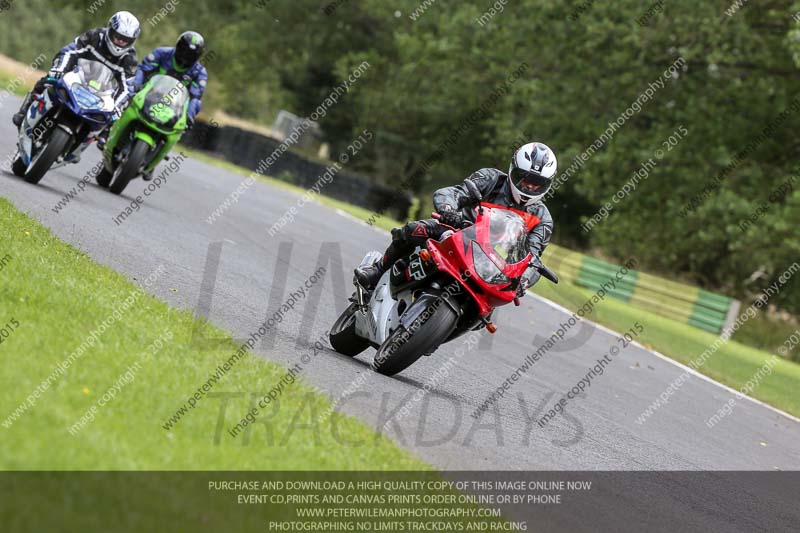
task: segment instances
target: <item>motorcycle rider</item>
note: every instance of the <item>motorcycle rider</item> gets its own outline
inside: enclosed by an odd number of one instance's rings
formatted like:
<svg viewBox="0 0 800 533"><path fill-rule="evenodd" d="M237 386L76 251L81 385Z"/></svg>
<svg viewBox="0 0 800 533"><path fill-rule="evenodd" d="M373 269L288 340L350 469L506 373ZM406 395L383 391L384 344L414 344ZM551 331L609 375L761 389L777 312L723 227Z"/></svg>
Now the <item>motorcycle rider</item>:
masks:
<svg viewBox="0 0 800 533"><path fill-rule="evenodd" d="M118 92L115 96L116 116L120 115L131 94L131 84L138 62L134 45L141 32L140 24L136 17L128 11L121 11L114 14L109 20L107 27L92 29L76 37L74 41L62 48L55 58L52 66L46 76L37 81L34 87L26 96L19 110L12 118L14 125L18 127L22 124L25 114L34 98L42 93L46 87L74 68L80 58L102 62L117 75ZM79 154L70 161L77 162L80 158ZM102 133L107 135L108 128Z"/></svg>
<svg viewBox="0 0 800 533"><path fill-rule="evenodd" d="M508 173L492 168L480 169L467 178L477 187L483 197L482 201L516 209L537 217L540 221L528 234L528 246L534 264L541 264L540 258L550 240L553 229L553 220L542 199L550 188L557 170L557 160L552 150L543 143L531 142L514 151ZM429 238L439 239L445 231L454 228L459 229L466 223L475 221L474 202L465 185L457 185L436 190L433 199L435 210L440 214L440 218L409 222L404 227L392 229L392 240L383 257L375 263L355 269L356 280L366 288L374 288L384 272L399 259L410 254L417 246L422 246ZM527 269L521 280L517 295L523 296L526 290L537 282L540 275L533 265Z"/></svg>
<svg viewBox="0 0 800 533"><path fill-rule="evenodd" d="M175 47L163 47L157 48L147 55L137 69L134 86L137 91L153 76L157 74L163 74L171 76L182 82L187 88L191 97L187 112L187 117L190 128L202 107L201 101L205 91L208 79L207 69L198 61L204 52L205 43L204 39L200 34L194 31L186 31L179 36Z"/></svg>

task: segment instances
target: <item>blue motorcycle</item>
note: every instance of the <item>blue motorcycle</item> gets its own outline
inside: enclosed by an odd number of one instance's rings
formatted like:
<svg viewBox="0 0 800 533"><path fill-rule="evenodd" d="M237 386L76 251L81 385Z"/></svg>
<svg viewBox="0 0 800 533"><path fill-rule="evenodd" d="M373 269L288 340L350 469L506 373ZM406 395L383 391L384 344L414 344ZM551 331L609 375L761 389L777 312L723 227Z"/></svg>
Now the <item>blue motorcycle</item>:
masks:
<svg viewBox="0 0 800 533"><path fill-rule="evenodd" d="M79 59L76 68L59 79L51 79L45 90L33 100L19 129L17 145L18 149L12 164L12 172L33 184L38 183L48 170L79 161L81 154L113 120L115 109L114 96L117 92L118 83L112 70L102 63L85 59Z"/></svg>

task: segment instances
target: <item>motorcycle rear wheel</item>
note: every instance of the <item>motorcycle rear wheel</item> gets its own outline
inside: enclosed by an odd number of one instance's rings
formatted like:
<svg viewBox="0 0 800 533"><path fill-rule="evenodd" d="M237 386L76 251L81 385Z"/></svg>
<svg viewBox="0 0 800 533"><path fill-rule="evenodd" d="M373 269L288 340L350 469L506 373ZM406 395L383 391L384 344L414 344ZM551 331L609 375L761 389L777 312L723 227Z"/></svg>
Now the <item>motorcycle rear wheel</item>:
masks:
<svg viewBox="0 0 800 533"><path fill-rule="evenodd" d="M425 354L432 352L449 337L456 325L458 317L448 304L441 302L435 309L430 303L424 313L429 316L410 333L405 327L398 327L379 348L371 365L373 370L384 375L391 376L403 371Z"/></svg>

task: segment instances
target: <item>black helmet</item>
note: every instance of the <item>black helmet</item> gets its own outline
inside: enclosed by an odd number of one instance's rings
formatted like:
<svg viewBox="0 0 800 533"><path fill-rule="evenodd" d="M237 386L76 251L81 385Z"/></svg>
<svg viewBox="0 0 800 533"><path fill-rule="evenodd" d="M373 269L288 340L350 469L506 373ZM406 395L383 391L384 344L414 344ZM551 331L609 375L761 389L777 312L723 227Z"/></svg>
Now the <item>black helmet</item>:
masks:
<svg viewBox="0 0 800 533"><path fill-rule="evenodd" d="M175 48L175 58L176 66L181 69L186 69L194 65L200 58L204 50L204 39L199 33L192 31L186 31L179 36Z"/></svg>

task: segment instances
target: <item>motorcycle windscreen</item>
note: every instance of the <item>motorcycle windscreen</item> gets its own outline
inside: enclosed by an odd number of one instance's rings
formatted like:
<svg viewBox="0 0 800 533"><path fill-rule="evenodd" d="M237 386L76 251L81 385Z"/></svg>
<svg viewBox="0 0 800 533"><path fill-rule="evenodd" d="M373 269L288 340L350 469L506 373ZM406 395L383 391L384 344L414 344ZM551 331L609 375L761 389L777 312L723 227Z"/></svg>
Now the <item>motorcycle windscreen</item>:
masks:
<svg viewBox="0 0 800 533"><path fill-rule="evenodd" d="M95 61L84 59L78 59L78 67L81 80L86 87L93 93L99 96L113 95L116 91L118 87L118 83L112 70L102 63Z"/></svg>
<svg viewBox="0 0 800 533"><path fill-rule="evenodd" d="M464 242L475 241L481 248L501 270L506 270L507 266L516 264L526 259L529 253L527 243L528 227L522 217L510 210L495 208L485 208L484 213L475 224L463 230Z"/></svg>
<svg viewBox="0 0 800 533"><path fill-rule="evenodd" d="M166 128L174 127L183 115L186 103L189 97L188 90L180 81L170 76L158 75L151 80L150 89L145 97L143 110L146 115L157 124Z"/></svg>
<svg viewBox="0 0 800 533"><path fill-rule="evenodd" d="M113 97L118 88L118 83L112 70L102 63L93 60L79 59L77 67L80 83L72 83L70 89L81 108L89 110L110 111L113 107Z"/></svg>

